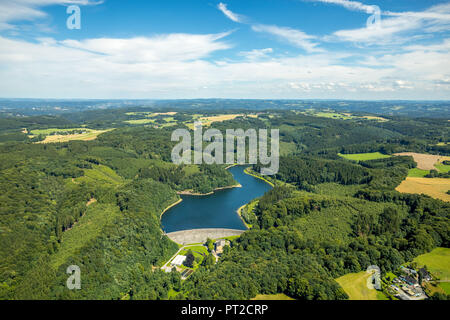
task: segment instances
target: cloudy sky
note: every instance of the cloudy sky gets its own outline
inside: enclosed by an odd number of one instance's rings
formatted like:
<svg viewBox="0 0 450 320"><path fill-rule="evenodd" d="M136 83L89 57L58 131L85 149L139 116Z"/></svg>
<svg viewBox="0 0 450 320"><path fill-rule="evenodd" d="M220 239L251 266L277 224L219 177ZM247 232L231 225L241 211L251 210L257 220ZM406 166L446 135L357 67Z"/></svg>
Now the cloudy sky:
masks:
<svg viewBox="0 0 450 320"><path fill-rule="evenodd" d="M258 98L413 99L450 99L450 1L434 0L227 0L150 0L0 0L0 97L21 98ZM81 14L81 29L67 29L67 7L78 4Z"/></svg>

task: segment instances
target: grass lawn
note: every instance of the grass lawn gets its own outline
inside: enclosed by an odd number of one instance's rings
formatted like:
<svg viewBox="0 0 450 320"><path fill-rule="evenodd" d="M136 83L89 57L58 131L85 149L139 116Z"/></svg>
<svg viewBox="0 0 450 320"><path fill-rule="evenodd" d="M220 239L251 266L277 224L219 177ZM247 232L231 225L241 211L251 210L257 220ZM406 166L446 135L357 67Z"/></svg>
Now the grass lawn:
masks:
<svg viewBox="0 0 450 320"><path fill-rule="evenodd" d="M155 120L153 119L137 119L135 120L129 120L123 121L126 123L135 125L144 124L155 123Z"/></svg>
<svg viewBox="0 0 450 320"><path fill-rule="evenodd" d="M266 295L260 294L250 300L296 300L282 293L278 293L280 294L274 294Z"/></svg>
<svg viewBox="0 0 450 320"><path fill-rule="evenodd" d="M186 249L179 253L182 255L185 255L190 250L193 252L194 256L208 255L209 253L206 247L202 245L198 245L194 246L189 246L185 248Z"/></svg>
<svg viewBox="0 0 450 320"><path fill-rule="evenodd" d="M388 279L389 283L390 282L397 277L396 275L391 272L387 272L389 273L386 273L385 278Z"/></svg>
<svg viewBox="0 0 450 320"><path fill-rule="evenodd" d="M367 286L367 280L370 274L364 271L357 273L353 273L345 275L335 280L341 285L341 286L348 295L350 300L378 300L382 297L378 293L378 291L374 289L369 289Z"/></svg>
<svg viewBox="0 0 450 320"><path fill-rule="evenodd" d="M444 290L447 295L450 295L450 282L441 282L440 284L439 282L439 287L440 287Z"/></svg>
<svg viewBox="0 0 450 320"><path fill-rule="evenodd" d="M421 255L417 257L412 261L416 262L420 266L426 265L429 271L434 275L438 277L442 280L450 280L450 248L437 248L429 253Z"/></svg>
<svg viewBox="0 0 450 320"><path fill-rule="evenodd" d="M450 165L445 165L441 163L437 164L435 166L438 171L442 173L446 173L450 171Z"/></svg>
<svg viewBox="0 0 450 320"><path fill-rule="evenodd" d="M356 161L363 161L381 159L385 158L389 158L392 156L388 155L382 154L379 152L375 152L371 153L367 153L351 154L343 154L339 153L338 155L346 159Z"/></svg>

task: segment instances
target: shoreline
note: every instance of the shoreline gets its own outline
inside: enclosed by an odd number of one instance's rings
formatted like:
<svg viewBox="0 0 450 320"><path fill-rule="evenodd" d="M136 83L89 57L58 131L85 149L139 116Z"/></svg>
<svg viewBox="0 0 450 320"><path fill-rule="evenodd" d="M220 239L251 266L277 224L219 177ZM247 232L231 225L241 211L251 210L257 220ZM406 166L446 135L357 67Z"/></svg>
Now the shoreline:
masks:
<svg viewBox="0 0 450 320"><path fill-rule="evenodd" d="M222 187L216 188L212 191L208 193L196 193L189 191L191 190L179 191L177 193L178 195L182 195L197 196L205 196L214 194L217 191L234 188L240 188L243 186L239 183L235 185Z"/></svg>
<svg viewBox="0 0 450 320"><path fill-rule="evenodd" d="M248 168L244 169L244 173L261 180L265 182L271 186L273 188L275 187L274 183L271 182L262 177L255 174L246 170L251 167L246 167Z"/></svg>
<svg viewBox="0 0 450 320"><path fill-rule="evenodd" d="M183 199L179 198L181 199L179 199L175 202L171 204L167 207L164 209L160 215L160 220L161 222L162 215L166 212L173 207L177 205L183 201Z"/></svg>
<svg viewBox="0 0 450 320"><path fill-rule="evenodd" d="M236 210L236 212L241 220L244 224L248 231L249 230L251 229L244 219L241 214L241 210L246 206L249 205L247 204L249 203L245 204L240 207Z"/></svg>

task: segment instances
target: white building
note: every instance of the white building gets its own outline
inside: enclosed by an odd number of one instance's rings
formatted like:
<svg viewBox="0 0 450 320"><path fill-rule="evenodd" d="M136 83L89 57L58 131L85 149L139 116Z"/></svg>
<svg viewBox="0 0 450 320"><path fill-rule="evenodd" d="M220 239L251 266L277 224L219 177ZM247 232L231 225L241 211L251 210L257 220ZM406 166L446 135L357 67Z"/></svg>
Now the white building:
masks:
<svg viewBox="0 0 450 320"><path fill-rule="evenodd" d="M178 255L172 260L171 265L172 266L179 266L183 264L187 257L183 255Z"/></svg>

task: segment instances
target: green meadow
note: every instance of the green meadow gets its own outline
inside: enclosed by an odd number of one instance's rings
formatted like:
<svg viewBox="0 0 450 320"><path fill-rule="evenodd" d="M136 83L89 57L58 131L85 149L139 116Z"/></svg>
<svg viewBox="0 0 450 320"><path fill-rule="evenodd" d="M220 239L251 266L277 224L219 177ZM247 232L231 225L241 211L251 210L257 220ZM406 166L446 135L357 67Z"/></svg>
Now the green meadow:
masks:
<svg viewBox="0 0 450 320"><path fill-rule="evenodd" d="M450 248L439 247L428 253L421 255L417 257L412 261L416 262L420 266L427 266L427 269L434 275L438 277L442 280L450 280Z"/></svg>
<svg viewBox="0 0 450 320"><path fill-rule="evenodd" d="M368 153L348 154L343 154L339 153L338 155L346 159L356 161L363 161L381 159L388 158L392 157L390 155L386 155L379 152L374 152L372 153Z"/></svg>

